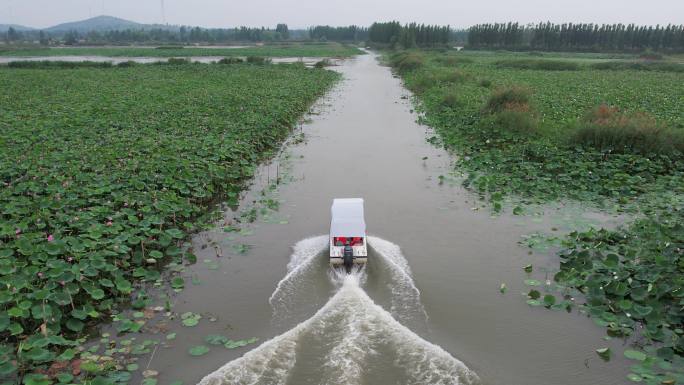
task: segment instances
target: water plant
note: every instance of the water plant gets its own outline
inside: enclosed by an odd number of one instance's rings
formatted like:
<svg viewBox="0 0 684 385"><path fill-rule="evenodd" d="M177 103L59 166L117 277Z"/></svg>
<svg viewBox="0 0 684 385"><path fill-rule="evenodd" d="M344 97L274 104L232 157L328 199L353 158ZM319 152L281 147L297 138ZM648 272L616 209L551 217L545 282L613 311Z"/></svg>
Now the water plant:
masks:
<svg viewBox="0 0 684 385"><path fill-rule="evenodd" d="M581 66L577 63L572 61L562 60L534 59L508 59L504 60L500 60L494 63L500 68L507 68L537 70L558 71L566 71L579 70Z"/></svg>
<svg viewBox="0 0 684 385"><path fill-rule="evenodd" d="M624 71L625 70L653 71L674 72L684 72L684 66L678 63L654 62L647 62L643 61L639 62L619 61L608 61L592 64L592 68L599 70Z"/></svg>
<svg viewBox="0 0 684 385"><path fill-rule="evenodd" d="M518 86L514 86L510 87L506 87L497 89L493 91L485 105L484 110L491 113L495 112L499 112L507 110L528 110L531 91L526 88Z"/></svg>
<svg viewBox="0 0 684 385"><path fill-rule="evenodd" d="M673 130L658 123L652 115L641 112L627 112L621 111L617 108L602 104L592 110L577 124L570 139L572 143L594 148L604 153L638 153L648 156L660 154L668 155L673 153L684 154L684 130Z"/></svg>
<svg viewBox="0 0 684 385"><path fill-rule="evenodd" d="M425 64L425 60L422 54L418 52L414 51L406 51L404 52L400 52L391 56L390 58L390 62L394 68L396 68L399 73L404 73L408 72L413 71L421 67Z"/></svg>
<svg viewBox="0 0 684 385"><path fill-rule="evenodd" d="M683 100L675 96L684 93L684 79L680 73L663 68L627 65L623 63L594 65L543 64L539 61L501 60L497 53L470 54L474 62L460 64L458 69L468 75L458 88L462 103L447 109L442 106L450 88L421 80L448 68L439 52L423 52L426 64L411 71L399 71L409 89L415 88L422 122L433 127L439 137L428 140L458 153L457 169L464 174L464 185L490 202L494 212L504 211L504 196L513 195L518 202L543 203L570 198L606 210L633 214L632 220L614 230L592 228L579 230L563 236L546 237L541 235L528 238L525 243L538 249L560 248L561 263L552 285L528 276L524 283L530 288L524 299L531 306L568 311L578 305L613 337L632 337L633 346L625 350L625 356L637 362L627 376L629 380L651 384L672 384L684 382L684 313L682 309L684 294L684 161L680 145L684 129ZM598 347L597 354L603 359L609 359L611 351ZM512 212L518 216L526 212L521 204L516 204ZM552 286L560 289L560 296L552 291ZM498 88L490 92L490 84L497 84ZM487 79L486 85L474 79Z"/></svg>
<svg viewBox="0 0 684 385"><path fill-rule="evenodd" d="M0 378L31 384L58 382L67 369L47 371L54 363L81 360L84 353L77 348L88 331L122 307L144 305L141 287L161 281L161 268L171 261L176 267L196 260L183 240L200 226L217 197L236 196L259 162L285 139L300 116L339 77L333 72L290 65L139 65L127 67L25 68L0 68L2 87L0 121L0 296ZM145 318L116 315L113 326L123 333L138 330L146 322ZM191 327L202 321L201 314L187 313L180 316L182 325ZM91 381L106 372L99 363L88 375L67 382ZM179 291L188 284L178 275L167 283Z"/></svg>

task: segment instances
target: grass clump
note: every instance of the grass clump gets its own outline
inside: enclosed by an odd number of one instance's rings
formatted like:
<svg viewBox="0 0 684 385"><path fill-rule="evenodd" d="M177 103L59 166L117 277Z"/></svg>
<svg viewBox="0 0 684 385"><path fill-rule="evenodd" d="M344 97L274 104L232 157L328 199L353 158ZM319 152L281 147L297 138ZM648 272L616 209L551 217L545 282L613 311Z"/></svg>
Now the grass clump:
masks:
<svg viewBox="0 0 684 385"><path fill-rule="evenodd" d="M599 70L611 70L616 71L625 70L652 71L671 72L680 73L684 72L684 65L676 63L660 62L637 62L615 61L609 61L607 62L595 63L591 65L591 68Z"/></svg>
<svg viewBox="0 0 684 385"><path fill-rule="evenodd" d="M469 64L474 62L474 60L470 58L461 56L448 55L450 56L440 56L436 58L437 62L445 66L456 66L460 64Z"/></svg>
<svg viewBox="0 0 684 385"><path fill-rule="evenodd" d="M441 98L441 105L446 108L450 108L453 109L458 108L463 106L463 102L458 92L455 89L451 88L443 94Z"/></svg>
<svg viewBox="0 0 684 385"><path fill-rule="evenodd" d="M417 70L425 65L425 59L423 55L417 52L410 51L412 52L401 52L394 55L390 58L390 62L392 66L396 69L398 73L403 74Z"/></svg>
<svg viewBox="0 0 684 385"><path fill-rule="evenodd" d="M499 132L502 139L511 139L510 133L517 135L520 134L529 135L538 132L538 121L529 103L531 92L529 89L518 86L510 86L512 87L501 88L492 92L483 109L486 115L479 126L489 131L493 130Z"/></svg>
<svg viewBox="0 0 684 385"><path fill-rule="evenodd" d="M512 86L495 90L490 96L484 107L484 112L494 113L508 110L529 111L529 102L531 94L530 89L519 86Z"/></svg>
<svg viewBox="0 0 684 385"><path fill-rule="evenodd" d="M502 68L524 69L533 70L560 71L572 71L581 69L580 64L571 61L555 60L531 59L525 59L523 60L502 60L495 62L495 66Z"/></svg>
<svg viewBox="0 0 684 385"><path fill-rule="evenodd" d="M658 123L654 117L644 112L629 113L604 104L591 111L575 128L571 138L572 143L594 148L602 152L617 153L637 153L648 156L656 154L663 154L684 153L684 132L671 130Z"/></svg>
<svg viewBox="0 0 684 385"><path fill-rule="evenodd" d="M479 84L478 82L479 86L480 86L484 88L490 88L492 85L492 81L489 79L480 79Z"/></svg>
<svg viewBox="0 0 684 385"><path fill-rule="evenodd" d="M138 62L132 61L128 60L130 61L126 61L118 63L116 66L120 68L126 68L136 66L140 64Z"/></svg>
<svg viewBox="0 0 684 385"><path fill-rule="evenodd" d="M659 61L664 59L665 57L661 53L655 52L651 50L648 50L639 55L639 59L646 60L655 61Z"/></svg>
<svg viewBox="0 0 684 385"><path fill-rule="evenodd" d="M442 85L452 85L458 83L463 83L468 77L466 74L458 70L449 70L447 71L416 71L412 73L411 80L406 84L410 89L417 94L421 94L428 90L428 89Z"/></svg>
<svg viewBox="0 0 684 385"><path fill-rule="evenodd" d="M35 69L51 69L49 68L60 69L85 68L110 68L114 65L110 62L82 61L55 61L45 60L43 61L16 61L10 62L6 65L10 68Z"/></svg>
<svg viewBox="0 0 684 385"><path fill-rule="evenodd" d="M501 111L494 114L490 121L491 122L491 126L503 131L517 134L530 135L536 133L538 130L538 121L534 115L528 110L522 110L513 108Z"/></svg>
<svg viewBox="0 0 684 385"><path fill-rule="evenodd" d="M439 80L450 83L460 83L464 82L467 78L467 74L460 70L456 69L444 72L439 75Z"/></svg>
<svg viewBox="0 0 684 385"><path fill-rule="evenodd" d="M219 64L237 64L242 63L245 61L241 58L237 57L227 57L222 59L221 59L216 63Z"/></svg>
<svg viewBox="0 0 684 385"><path fill-rule="evenodd" d="M166 63L172 65L185 65L190 64L192 63L190 59L182 58L169 58Z"/></svg>
<svg viewBox="0 0 684 385"><path fill-rule="evenodd" d="M421 94L433 87L437 86L439 82L439 78L432 72L425 72L421 71L421 72L415 74L408 86L411 90L417 94Z"/></svg>
<svg viewBox="0 0 684 385"><path fill-rule="evenodd" d="M333 65L331 61L330 60L326 58L315 63L314 66L316 68L323 68L328 67Z"/></svg>
<svg viewBox="0 0 684 385"><path fill-rule="evenodd" d="M269 64L271 63L271 59L267 57L261 56L247 56L246 58L246 62L251 64L262 65Z"/></svg>

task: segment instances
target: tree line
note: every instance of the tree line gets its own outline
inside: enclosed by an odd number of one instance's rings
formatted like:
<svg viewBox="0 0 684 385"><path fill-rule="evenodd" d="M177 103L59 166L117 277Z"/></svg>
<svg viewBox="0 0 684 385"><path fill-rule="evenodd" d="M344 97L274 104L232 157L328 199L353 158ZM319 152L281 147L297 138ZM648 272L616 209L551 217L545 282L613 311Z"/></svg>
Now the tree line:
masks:
<svg viewBox="0 0 684 385"><path fill-rule="evenodd" d="M373 43L394 47L408 48L421 47L434 47L447 45L453 36L450 26L429 25L413 23L402 25L396 21L389 22L373 23L369 29L369 41Z"/></svg>
<svg viewBox="0 0 684 385"><path fill-rule="evenodd" d="M326 41L333 41L354 42L365 41L368 37L368 28L356 26L355 25L340 27L324 26L321 25L309 28L309 36L311 40Z"/></svg>
<svg viewBox="0 0 684 385"><path fill-rule="evenodd" d="M72 44L80 41L91 44L104 43L126 43L147 42L170 43L202 43L261 42L296 40L306 40L352 42L365 41L368 37L368 28L351 25L344 27L318 26L312 27L307 30L289 30L287 24L278 24L275 30L266 28L252 28L244 27L229 29L210 29L182 27L176 30L159 28L151 29L132 29L101 32L93 31L85 34L81 34L75 31L69 31L60 38L66 44ZM16 33L12 36L16 42Z"/></svg>
<svg viewBox="0 0 684 385"><path fill-rule="evenodd" d="M81 43L88 44L121 44L144 43L223 43L246 42L261 42L295 40L307 40L357 42L368 40L368 28L353 25L344 27L318 26L312 27L307 30L290 30L285 23L277 25L275 29L242 27L229 29L215 28L210 29L195 27L141 28L105 31L92 31L85 33L74 30L63 32L29 31L18 31L11 26L5 34L5 41L11 43L39 41L42 45L55 44L73 45Z"/></svg>
<svg viewBox="0 0 684 385"><path fill-rule="evenodd" d="M339 27L318 25L305 30L290 30L286 24L278 24L275 29L246 27L232 28L168 27L132 29L82 33L77 31L58 32L38 31L19 31L12 27L0 35L8 43L39 43L43 45L68 44L133 44L137 43L184 44L206 43L210 44L304 40L358 42L365 41L378 46L401 48L426 47L440 47L448 44L463 45L473 49L498 49L519 50L636 52L648 50L667 52L684 52L684 25L650 26L640 26L633 24L560 24L544 23L525 25L511 22L475 25L467 30L453 30L449 26L429 25L413 23L403 25L397 21L373 23L369 28L354 25Z"/></svg>
<svg viewBox="0 0 684 385"><path fill-rule="evenodd" d="M300 30L289 30L287 24L278 24L275 29L243 27L226 29L218 28L209 29L197 27L182 27L130 29L105 31L92 31L85 33L74 30L63 32L29 31L18 31L11 26L5 34L5 41L9 43L30 42L38 41L41 45L58 44L72 45L81 43L90 44L119 44L142 43L222 43L245 42L281 41L293 39L305 39L308 31Z"/></svg>
<svg viewBox="0 0 684 385"><path fill-rule="evenodd" d="M499 49L522 50L526 49L552 51L593 51L638 52L646 50L680 52L684 51L684 25L650 26L640 26L633 24L553 24L549 22L525 26L515 23L478 24L468 30L467 47L477 49Z"/></svg>

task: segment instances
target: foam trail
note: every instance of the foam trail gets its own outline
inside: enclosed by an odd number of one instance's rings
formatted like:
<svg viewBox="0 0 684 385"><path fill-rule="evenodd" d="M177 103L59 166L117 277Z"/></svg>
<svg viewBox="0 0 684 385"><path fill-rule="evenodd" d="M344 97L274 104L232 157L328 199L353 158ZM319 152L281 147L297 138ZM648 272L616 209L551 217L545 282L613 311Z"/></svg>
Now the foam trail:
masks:
<svg viewBox="0 0 684 385"><path fill-rule="evenodd" d="M284 278L279 281L269 300L274 312L274 319L283 320L295 305L295 301L302 300L298 294L320 291L314 284L322 272L316 269L317 261L326 266L327 256L323 255L328 245L328 237L324 235L305 239L299 242L294 246L290 261L287 266L288 271ZM391 296L390 313L404 323L419 320L423 322L427 321L427 315L420 300L420 292L413 281L410 267L399 246L381 238L371 236L367 238L372 253L369 257L369 263L375 264L382 269L388 270L390 281L386 283ZM366 274L359 276L362 280L366 278Z"/></svg>
<svg viewBox="0 0 684 385"><path fill-rule="evenodd" d="M413 318L417 315L427 321L427 315L420 300L420 292L413 280L411 270L407 260L403 255L399 246L393 243L377 237L370 236L368 239L369 245L375 250L377 255L381 258L391 274L391 281L388 285L392 293L390 310L392 314L397 317L402 321Z"/></svg>
<svg viewBox="0 0 684 385"><path fill-rule="evenodd" d="M258 347L203 378L199 385L239 385L276 384L281 385L298 383L296 376L298 365L313 365L312 369L320 379L316 383L334 385L363 383L366 375L377 369L386 373L402 373L402 383L409 384L456 385L468 385L479 384L479 378L461 362L439 347L426 341L398 322L386 311L374 303L359 285L359 281L365 273L365 269L349 274L341 274L333 278L342 286L331 299L309 319L283 334L263 343ZM297 357L304 353L313 348L328 350L319 358L324 360L322 366ZM389 349L388 360L381 368L377 363L368 364L369 360L386 358L381 354L374 354L377 349ZM314 345L309 342L311 338L325 338L327 343Z"/></svg>
<svg viewBox="0 0 684 385"><path fill-rule="evenodd" d="M300 241L294 246L290 261L287 266L287 274L278 283L274 291L268 301L276 313L288 308L295 296L296 291L301 289L301 283L306 280L306 273L310 271L315 264L317 256L321 255L328 246L328 235L322 235L304 239Z"/></svg>

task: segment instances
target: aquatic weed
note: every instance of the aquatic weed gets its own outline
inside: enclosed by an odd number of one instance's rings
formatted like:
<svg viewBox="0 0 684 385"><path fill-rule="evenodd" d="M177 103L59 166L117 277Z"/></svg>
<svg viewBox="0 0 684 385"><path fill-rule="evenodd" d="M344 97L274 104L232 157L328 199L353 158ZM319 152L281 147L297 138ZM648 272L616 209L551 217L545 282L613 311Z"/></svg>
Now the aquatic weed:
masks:
<svg viewBox="0 0 684 385"><path fill-rule="evenodd" d="M67 67L0 68L0 81L4 86L3 110L0 114L0 208L0 337L0 376L27 381L52 381L35 370L46 370L52 362L78 360L82 353L72 351L91 326L108 319L121 306L144 307L148 301L139 288L161 281L161 265L196 260L183 240L201 225L216 197L237 195L253 172L255 164L284 139L302 114L339 76L329 71L291 66L143 65L113 68ZM145 319L116 316L115 328L122 333L139 331ZM192 313L181 316L183 325L191 327L202 317ZM182 277L173 277L168 284L179 291L186 285ZM98 367L98 374L110 370Z"/></svg>

